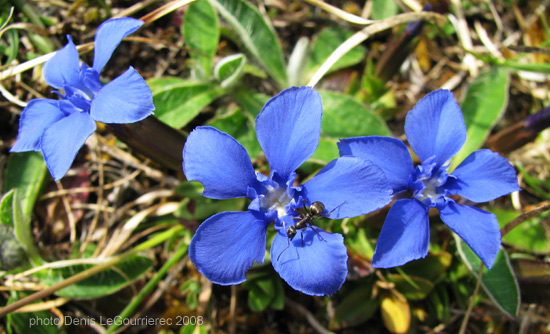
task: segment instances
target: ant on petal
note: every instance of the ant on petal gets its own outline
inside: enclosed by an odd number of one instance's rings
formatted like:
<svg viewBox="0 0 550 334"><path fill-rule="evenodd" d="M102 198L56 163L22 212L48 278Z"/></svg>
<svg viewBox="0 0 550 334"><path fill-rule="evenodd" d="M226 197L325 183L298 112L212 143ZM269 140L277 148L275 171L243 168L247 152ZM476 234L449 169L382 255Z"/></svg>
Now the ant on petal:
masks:
<svg viewBox="0 0 550 334"><path fill-rule="evenodd" d="M314 220L323 218L327 216L345 203L346 201L337 206L326 214L322 215L322 213L325 209L325 205L319 201L314 201L308 209L305 204L305 200L303 200L303 211L299 209L293 209L301 215L298 217L293 217L293 219L298 221L294 226L290 226L286 231L288 244L286 248L281 252L277 258L277 262L283 253L290 247L290 242L293 240L297 233L297 230L301 230L302 247L304 244L303 233L309 226L323 241L327 242L321 235L314 227L312 221ZM283 229L285 229L284 220L283 222Z"/></svg>

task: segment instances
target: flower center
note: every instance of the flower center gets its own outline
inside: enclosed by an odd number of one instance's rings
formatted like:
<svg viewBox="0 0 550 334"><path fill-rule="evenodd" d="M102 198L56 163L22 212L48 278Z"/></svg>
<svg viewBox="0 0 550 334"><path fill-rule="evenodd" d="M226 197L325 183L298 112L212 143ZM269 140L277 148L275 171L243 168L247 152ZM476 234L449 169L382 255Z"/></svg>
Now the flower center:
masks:
<svg viewBox="0 0 550 334"><path fill-rule="evenodd" d="M440 168L434 169L435 164L425 164L417 166L415 173L415 179L410 183L409 187L415 198L428 206L435 206L445 201L446 190L443 188L449 176L445 168Z"/></svg>
<svg viewBox="0 0 550 334"><path fill-rule="evenodd" d="M65 90L66 95L66 99L72 103L73 105L82 110L89 111L91 107L91 100L93 99L93 95L84 91L70 87L66 87Z"/></svg>
<svg viewBox="0 0 550 334"><path fill-rule="evenodd" d="M99 77L99 73L92 68L87 67L86 64L82 64L81 70L79 74L79 80L75 83L65 84L63 88L65 92L65 96L59 94L62 98L68 100L77 108L86 111L90 111L91 106L91 102L102 87Z"/></svg>
<svg viewBox="0 0 550 334"><path fill-rule="evenodd" d="M278 217L281 217L287 214L286 209L291 200L286 187L280 187L266 186L267 192L262 200L261 207L267 210L271 209L277 212Z"/></svg>

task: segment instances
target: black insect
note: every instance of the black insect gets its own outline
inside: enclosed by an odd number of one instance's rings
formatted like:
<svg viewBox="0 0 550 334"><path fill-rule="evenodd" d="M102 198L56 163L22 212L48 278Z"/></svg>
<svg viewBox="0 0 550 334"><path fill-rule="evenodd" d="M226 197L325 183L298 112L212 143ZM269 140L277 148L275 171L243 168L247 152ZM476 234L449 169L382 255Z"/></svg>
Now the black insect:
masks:
<svg viewBox="0 0 550 334"><path fill-rule="evenodd" d="M295 209L294 210L301 215L298 217L293 217L293 219L298 221L295 226L291 226L286 230L287 236L288 246L278 255L277 262L280 257L290 246L290 242L293 240L297 233L297 230L301 230L302 247L304 244L303 234L309 226L322 240L326 242L326 241L321 235L314 227L312 221L318 219L324 218L334 211L339 207L345 203L345 201L324 215L322 214L325 209L325 205L321 202L317 201L313 202L309 209L305 206L305 199L303 202L303 208ZM283 229L285 227L283 221Z"/></svg>

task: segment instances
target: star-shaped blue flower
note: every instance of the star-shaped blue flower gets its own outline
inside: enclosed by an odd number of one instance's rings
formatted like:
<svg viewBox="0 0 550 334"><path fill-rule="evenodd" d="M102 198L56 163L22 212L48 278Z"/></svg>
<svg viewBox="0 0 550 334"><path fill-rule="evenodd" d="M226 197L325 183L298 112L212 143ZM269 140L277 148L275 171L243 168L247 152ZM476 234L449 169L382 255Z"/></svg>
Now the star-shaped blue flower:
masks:
<svg viewBox="0 0 550 334"><path fill-rule="evenodd" d="M295 209L303 208L303 200L308 206L318 200L326 206L325 214L335 208L327 217L337 219L365 214L386 205L391 200L391 190L381 169L356 157L343 157L332 161L310 180L301 186L295 186L296 175L295 170L311 156L318 146L321 130L322 104L319 94L309 87L293 88L285 90L267 102L256 119L257 137L271 168L269 177L255 172L245 148L229 135L211 127L198 127L189 135L183 151L183 168L187 179L201 182L204 187L204 196L216 199L247 197L252 200L246 212L222 212L211 217L201 224L191 242L189 249L190 258L198 270L212 282L223 285L239 284L246 280L245 273L255 262L264 263L266 244L266 232L269 224L274 221L277 232L271 247L271 260L275 269L290 286L297 290L310 295L325 295L335 293L343 284L347 275L347 252L342 235L325 232L319 228L299 230L288 249L287 229L294 225L299 214Z"/></svg>
<svg viewBox="0 0 550 334"><path fill-rule="evenodd" d="M62 178L70 167L79 150L88 138L96 129L95 121L107 123L132 123L143 119L153 113L154 107L150 88L136 70L131 67L124 73L106 85L101 84L99 74L122 39L137 30L145 22L130 18L120 18L107 21L100 25L96 33L93 66L89 67L84 63L80 68L78 52L70 36L66 35L69 43L44 64L43 73L46 83L55 88L64 90L64 95L56 91L62 100L42 99L32 99L21 114L17 140L10 152L34 151L42 151L47 167L56 181Z"/></svg>
<svg viewBox="0 0 550 334"><path fill-rule="evenodd" d="M515 191L519 190L516 172L508 160L487 149L482 149L472 153L451 174L447 173L448 162L464 145L466 138L466 129L462 113L451 92L444 90L438 90L427 95L406 115L405 130L409 144L422 163L415 169L409 152L404 143L397 139L385 137L361 137L342 140L339 144L340 156L355 156L371 161L384 171L393 189L396 198L401 198L394 203L389 212L380 235L373 258L373 266L384 268L399 266L413 260L425 257L428 253L429 241L429 219L428 212L430 208L437 208L444 223L463 239L484 263L490 269L501 245L499 225L494 214L474 207L457 204L449 195L459 195L477 203L486 202Z"/></svg>

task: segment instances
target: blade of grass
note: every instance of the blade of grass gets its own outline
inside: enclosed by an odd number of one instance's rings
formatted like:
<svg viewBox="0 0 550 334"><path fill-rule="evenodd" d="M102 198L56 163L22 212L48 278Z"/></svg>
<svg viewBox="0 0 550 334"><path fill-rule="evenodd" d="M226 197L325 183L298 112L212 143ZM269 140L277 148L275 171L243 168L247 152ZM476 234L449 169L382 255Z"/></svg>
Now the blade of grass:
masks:
<svg viewBox="0 0 550 334"><path fill-rule="evenodd" d="M50 59L58 51L54 51L13 67L10 67L0 73L0 81L10 77L30 69L43 63ZM140 19L147 23L150 23L185 5L186 5L196 0L177 0L167 4L140 18ZM80 54L93 50L94 46L94 42L90 42L76 47Z"/></svg>
<svg viewBox="0 0 550 334"><path fill-rule="evenodd" d="M183 242L181 242L176 251L170 256L168 261L163 265L155 275L140 291L138 295L133 298L131 302L127 305L119 315L119 319L127 319L134 310L140 305L143 300L153 289L167 272L171 268L182 258L187 254L188 246ZM113 333L122 325L122 322L114 322L107 330L106 334Z"/></svg>
<svg viewBox="0 0 550 334"><path fill-rule="evenodd" d="M339 8L331 5L323 1L319 0L305 0L305 1L326 11L348 22L361 25L368 25L377 22L374 20L365 19L359 16L354 15Z"/></svg>
<svg viewBox="0 0 550 334"><path fill-rule="evenodd" d="M140 252L153 247L171 238L175 233L184 228L178 225L171 229L158 234L141 244L121 254L112 257L105 262L89 269L81 272L59 283L19 300L0 309L0 318L9 314L24 306L46 297L61 289L81 281L97 274L127 259Z"/></svg>
<svg viewBox="0 0 550 334"><path fill-rule="evenodd" d="M140 18L143 21L147 24L152 22L168 14L173 11L196 0L177 0L166 4Z"/></svg>
<svg viewBox="0 0 550 334"><path fill-rule="evenodd" d="M393 17L378 21L354 34L337 48L321 66L312 77L307 86L315 86L320 80L342 56L374 34L379 32L404 23L423 20L435 20L439 24L443 24L447 19L443 16L439 14L431 12L422 12L418 13L407 13L398 15Z"/></svg>

